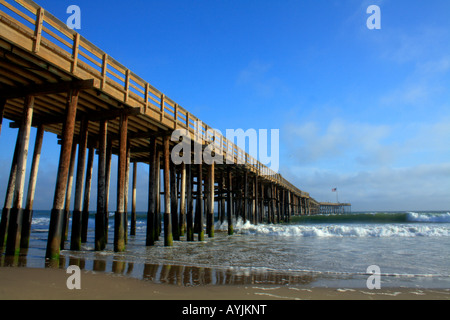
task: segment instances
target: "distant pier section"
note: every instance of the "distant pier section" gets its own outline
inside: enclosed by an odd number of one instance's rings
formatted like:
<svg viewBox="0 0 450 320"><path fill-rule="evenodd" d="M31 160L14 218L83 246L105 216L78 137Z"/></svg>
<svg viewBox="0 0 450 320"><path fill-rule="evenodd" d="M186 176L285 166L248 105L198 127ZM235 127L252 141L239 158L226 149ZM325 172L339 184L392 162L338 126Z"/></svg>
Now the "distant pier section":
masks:
<svg viewBox="0 0 450 320"><path fill-rule="evenodd" d="M318 214L342 214L351 213L351 204L349 203L336 203L320 202L318 208Z"/></svg>

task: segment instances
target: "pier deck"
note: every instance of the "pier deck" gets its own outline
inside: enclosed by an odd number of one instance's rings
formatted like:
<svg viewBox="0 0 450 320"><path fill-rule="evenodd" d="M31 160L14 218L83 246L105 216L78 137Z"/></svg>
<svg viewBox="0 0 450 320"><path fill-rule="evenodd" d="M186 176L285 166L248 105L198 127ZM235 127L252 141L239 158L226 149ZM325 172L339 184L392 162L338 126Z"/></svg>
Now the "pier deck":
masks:
<svg viewBox="0 0 450 320"><path fill-rule="evenodd" d="M28 190L28 199L23 207L24 183L30 127L37 127L41 135L45 131L59 135L61 151L55 189L47 250L47 258L57 258L68 234L67 223L71 189L75 186L75 193L71 249L76 250L85 237L85 220L91 180L94 150L98 153L98 189L96 227L96 249L101 251L107 241L106 236L111 155L119 157L117 209L115 219L115 251L123 251L126 243L128 190L131 163L133 166L133 191L136 185L136 163L150 164L149 212L147 245L151 245L158 237L161 225L160 212L164 213L164 234L166 246L185 232L193 234L194 224L198 226L195 231L202 239L202 218L206 216L207 234L213 237L214 201L218 204L219 219L228 219L231 225L232 217L241 216L255 223L285 221L294 214L308 214L319 204L306 192L301 190L235 145L142 78L67 26L33 1L27 0L0 0L0 119L11 119L10 127L19 129L0 231L0 247L6 244L8 254L15 254L20 246L25 246L32 213L33 188ZM176 143L169 138L176 129L186 129L193 142L201 145L201 151L210 146L230 162L219 164L201 163L174 165L168 156ZM32 158L34 170L29 185L35 184L39 159L38 154ZM160 194L164 194L164 208L161 202ZM36 146L42 143L42 137L36 140ZM160 179L160 169L164 171L164 179ZM79 160L75 165L76 146ZM135 195L132 200L135 209ZM178 201L181 205L178 213Z"/></svg>

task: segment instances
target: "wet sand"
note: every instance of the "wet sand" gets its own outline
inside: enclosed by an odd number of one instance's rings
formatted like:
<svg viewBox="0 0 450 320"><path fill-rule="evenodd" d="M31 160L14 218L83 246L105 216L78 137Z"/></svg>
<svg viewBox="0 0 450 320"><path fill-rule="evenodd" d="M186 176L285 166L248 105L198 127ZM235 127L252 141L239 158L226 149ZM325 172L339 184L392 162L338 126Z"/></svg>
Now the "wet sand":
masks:
<svg viewBox="0 0 450 320"><path fill-rule="evenodd" d="M1 267L0 272L0 300L72 300L81 299L96 300L100 299L109 300L450 300L450 289L437 289L393 288L377 290L342 288L309 288L285 286L275 286L254 284L244 285L215 285L195 286L191 287L153 283L149 281L135 279L111 274L88 271L81 271L81 290L68 290L66 283L69 276L64 269L47 269L11 267Z"/></svg>

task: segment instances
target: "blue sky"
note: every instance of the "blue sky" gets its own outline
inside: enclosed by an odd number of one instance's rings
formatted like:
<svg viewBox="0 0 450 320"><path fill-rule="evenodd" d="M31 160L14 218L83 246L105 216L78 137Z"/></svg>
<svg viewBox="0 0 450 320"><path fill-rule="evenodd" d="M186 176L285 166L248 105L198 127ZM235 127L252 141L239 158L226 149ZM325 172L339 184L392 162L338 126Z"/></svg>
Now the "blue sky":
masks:
<svg viewBox="0 0 450 320"><path fill-rule="evenodd" d="M340 201L352 201L354 210L450 210L450 90L450 2L446 0L417 1L391 0L346 0L332 1L292 0L212 0L118 1L44 0L36 2L64 22L69 16L65 8L74 3L81 8L82 28L79 33L208 124L224 132L228 128L280 129L280 174L320 201L335 201L337 195L330 190L338 187ZM54 135L46 133L34 208L47 209L51 207L59 150ZM0 200L4 195L16 132L4 125L0 138L3 149L0 158ZM368 30L366 8L373 3L381 8L381 30ZM146 210L147 182L144 178L138 185L138 210ZM113 186L110 208L115 206ZM148 172L147 166L139 165L140 172Z"/></svg>

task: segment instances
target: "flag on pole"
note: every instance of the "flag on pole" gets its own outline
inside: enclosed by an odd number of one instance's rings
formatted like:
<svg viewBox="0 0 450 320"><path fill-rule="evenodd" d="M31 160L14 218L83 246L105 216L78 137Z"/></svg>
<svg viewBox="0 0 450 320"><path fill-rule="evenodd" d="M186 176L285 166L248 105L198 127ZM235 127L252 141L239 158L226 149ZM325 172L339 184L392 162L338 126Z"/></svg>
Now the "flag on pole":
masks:
<svg viewBox="0 0 450 320"><path fill-rule="evenodd" d="M333 188L332 191L333 192L337 192L337 188Z"/></svg>

